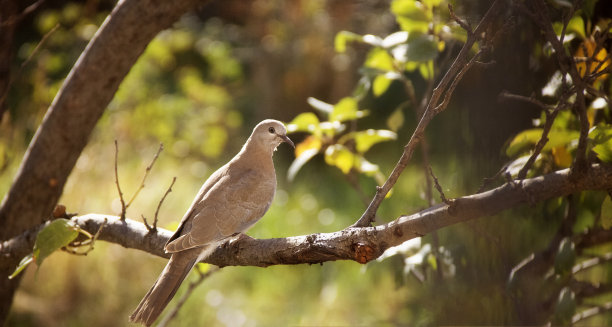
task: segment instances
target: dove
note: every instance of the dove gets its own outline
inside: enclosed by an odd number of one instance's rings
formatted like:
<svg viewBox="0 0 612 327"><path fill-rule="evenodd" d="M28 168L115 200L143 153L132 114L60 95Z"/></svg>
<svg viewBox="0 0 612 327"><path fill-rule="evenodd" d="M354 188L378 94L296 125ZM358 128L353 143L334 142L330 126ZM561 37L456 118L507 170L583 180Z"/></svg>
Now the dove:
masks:
<svg viewBox="0 0 612 327"><path fill-rule="evenodd" d="M250 136L237 155L226 164L213 173L205 182L180 222L179 227L165 245L164 250L172 256L156 281L130 317L130 321L150 326L158 317L175 294L181 284L195 264L207 258L219 245L237 235L241 235L256 223L266 212L270 206L276 190L276 175L272 157L275 150L283 141L294 147L293 143L287 136L285 126L277 120L267 119L256 125Z"/></svg>

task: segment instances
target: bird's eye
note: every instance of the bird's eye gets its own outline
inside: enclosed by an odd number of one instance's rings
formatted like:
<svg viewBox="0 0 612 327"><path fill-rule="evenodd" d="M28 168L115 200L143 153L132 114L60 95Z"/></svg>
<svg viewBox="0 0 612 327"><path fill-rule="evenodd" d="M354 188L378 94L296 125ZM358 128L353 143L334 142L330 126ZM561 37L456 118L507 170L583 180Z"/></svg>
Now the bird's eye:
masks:
<svg viewBox="0 0 612 327"><path fill-rule="evenodd" d="M268 133L274 134L275 132L275 131L274 127L269 127L268 131L270 132Z"/></svg>

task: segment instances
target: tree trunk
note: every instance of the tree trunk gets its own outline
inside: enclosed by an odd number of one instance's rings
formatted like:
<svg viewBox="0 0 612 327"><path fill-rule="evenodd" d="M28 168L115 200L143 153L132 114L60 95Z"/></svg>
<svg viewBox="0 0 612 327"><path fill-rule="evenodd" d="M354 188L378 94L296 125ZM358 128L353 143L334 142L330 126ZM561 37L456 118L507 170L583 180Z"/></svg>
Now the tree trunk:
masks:
<svg viewBox="0 0 612 327"><path fill-rule="evenodd" d="M27 150L13 184L3 200L0 209L0 240L6 240L49 219L53 208L62 194L64 185L80 154L87 143L94 126L113 97L121 82L148 44L158 32L168 27L185 12L205 2L193 0L165 1L161 0L125 0L119 2L103 24L75 64L47 112ZM0 261L0 322L6 321L15 289L18 285L18 280L7 280L15 267L7 264L10 260L3 258Z"/></svg>

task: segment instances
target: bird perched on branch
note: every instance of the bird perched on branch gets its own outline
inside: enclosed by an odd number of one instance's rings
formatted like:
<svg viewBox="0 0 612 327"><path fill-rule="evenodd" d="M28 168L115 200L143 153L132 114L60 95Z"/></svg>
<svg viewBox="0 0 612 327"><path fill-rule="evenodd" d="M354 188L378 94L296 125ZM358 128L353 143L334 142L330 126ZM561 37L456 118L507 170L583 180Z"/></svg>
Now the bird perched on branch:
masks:
<svg viewBox="0 0 612 327"><path fill-rule="evenodd" d="M208 257L216 247L232 237L244 232L256 223L268 209L273 199L276 188L276 177L272 156L277 147L284 141L294 147L293 142L286 136L286 129L281 122L269 119L261 122L253 129L252 133L240 151L233 159L213 173L203 185L181 221L177 230L165 245L165 251L171 254L171 258L161 274L130 317L130 321L150 326L158 317L174 295L181 284L195 264Z"/></svg>

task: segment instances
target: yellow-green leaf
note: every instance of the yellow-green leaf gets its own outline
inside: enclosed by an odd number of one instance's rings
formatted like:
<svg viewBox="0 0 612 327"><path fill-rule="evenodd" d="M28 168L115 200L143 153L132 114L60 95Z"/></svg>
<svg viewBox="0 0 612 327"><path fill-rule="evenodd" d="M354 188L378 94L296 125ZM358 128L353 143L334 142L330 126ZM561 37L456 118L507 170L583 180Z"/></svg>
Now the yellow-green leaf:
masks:
<svg viewBox="0 0 612 327"><path fill-rule="evenodd" d="M306 132L313 133L317 129L320 122L318 118L315 114L310 112L305 112L307 113L302 113L295 117L287 126L287 130L289 133L298 132Z"/></svg>
<svg viewBox="0 0 612 327"><path fill-rule="evenodd" d="M393 71L395 68L393 63L393 59L389 53L385 50L381 48L372 48L368 54L364 64L365 67L377 69L385 72L389 71Z"/></svg>
<svg viewBox="0 0 612 327"><path fill-rule="evenodd" d="M362 153L366 152L375 144L386 141L395 140L397 137L396 133L388 130L380 130L368 129L368 130L354 133L355 144L357 152Z"/></svg>
<svg viewBox="0 0 612 327"><path fill-rule="evenodd" d="M388 78L384 75L379 75L375 77L372 88L373 94L377 97L378 97L386 92L388 88L391 84L392 80Z"/></svg>
<svg viewBox="0 0 612 327"><path fill-rule="evenodd" d="M351 152L345 147L339 144L335 144L327 148L325 152L325 160L328 165L335 166L341 170L344 174L348 174L354 166L356 160L355 155Z"/></svg>
<svg viewBox="0 0 612 327"><path fill-rule="evenodd" d="M335 40L334 42L335 50L340 53L344 53L346 51L347 43L349 42L362 40L362 36L358 34L352 32L346 31L340 31L340 32L336 34Z"/></svg>
<svg viewBox="0 0 612 327"><path fill-rule="evenodd" d="M15 270L9 277L9 279L13 279L14 278L26 268L33 260L33 254L29 254L22 259Z"/></svg>
<svg viewBox="0 0 612 327"><path fill-rule="evenodd" d="M388 117L387 121L387 125L391 131L396 132L403 126L404 122L404 114L402 109L401 107L395 110L394 110L392 114Z"/></svg>
<svg viewBox="0 0 612 327"><path fill-rule="evenodd" d="M361 118L367 115L369 113L364 110L358 110L357 100L353 98L349 97L345 97L338 102L334 107L330 115L330 121L339 121L339 122Z"/></svg>
<svg viewBox="0 0 612 327"><path fill-rule="evenodd" d="M34 246L33 257L39 267L45 258L55 251L71 243L79 234L79 228L74 223L67 219L55 219L42 230L38 233Z"/></svg>
<svg viewBox="0 0 612 327"><path fill-rule="evenodd" d="M602 227L607 230L611 228L612 226L612 200L610 196L606 196L601 206L601 219Z"/></svg>
<svg viewBox="0 0 612 327"><path fill-rule="evenodd" d="M317 151L321 149L322 143L321 139L318 137L311 135L304 139L303 141L296 145L295 150L295 156L297 157L301 156L303 152L308 151L306 150L316 149Z"/></svg>

